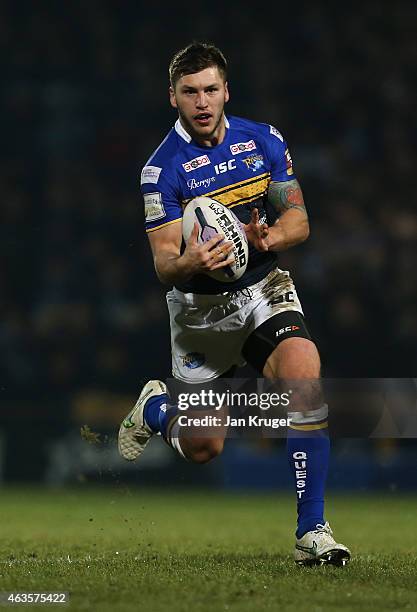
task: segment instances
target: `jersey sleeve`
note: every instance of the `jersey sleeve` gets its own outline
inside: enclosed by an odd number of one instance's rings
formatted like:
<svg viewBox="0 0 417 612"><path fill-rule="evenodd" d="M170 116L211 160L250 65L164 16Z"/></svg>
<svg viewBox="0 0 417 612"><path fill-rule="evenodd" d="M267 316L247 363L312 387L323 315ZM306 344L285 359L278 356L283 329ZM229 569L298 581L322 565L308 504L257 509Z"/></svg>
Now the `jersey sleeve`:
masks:
<svg viewBox="0 0 417 612"><path fill-rule="evenodd" d="M162 167L154 165L148 165L143 168L141 175L140 188L143 196L144 204L145 228L147 232L151 232L157 229L180 220L183 214L180 202L179 191L177 181L175 174L169 166Z"/></svg>
<svg viewBox="0 0 417 612"><path fill-rule="evenodd" d="M269 131L266 137L266 139L271 165L271 181L283 182L295 179L293 168L292 159L286 141L280 132L274 126L268 125Z"/></svg>

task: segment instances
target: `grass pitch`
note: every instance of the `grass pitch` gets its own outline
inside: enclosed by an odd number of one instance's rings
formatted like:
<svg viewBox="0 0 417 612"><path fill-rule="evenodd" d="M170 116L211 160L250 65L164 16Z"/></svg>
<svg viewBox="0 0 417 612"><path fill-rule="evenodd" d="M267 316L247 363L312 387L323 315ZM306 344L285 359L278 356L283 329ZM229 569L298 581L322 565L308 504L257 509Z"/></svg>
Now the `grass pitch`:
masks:
<svg viewBox="0 0 417 612"><path fill-rule="evenodd" d="M386 610L417 609L417 527L416 498L391 496L338 497L330 496L327 515L338 539L350 547L355 557L347 568L328 567L300 568L293 563L294 501L289 496L234 495L169 491L163 493L109 488L102 490L81 489L68 491L5 489L0 494L0 591L70 591L70 609L77 610L174 612L280 610Z"/></svg>

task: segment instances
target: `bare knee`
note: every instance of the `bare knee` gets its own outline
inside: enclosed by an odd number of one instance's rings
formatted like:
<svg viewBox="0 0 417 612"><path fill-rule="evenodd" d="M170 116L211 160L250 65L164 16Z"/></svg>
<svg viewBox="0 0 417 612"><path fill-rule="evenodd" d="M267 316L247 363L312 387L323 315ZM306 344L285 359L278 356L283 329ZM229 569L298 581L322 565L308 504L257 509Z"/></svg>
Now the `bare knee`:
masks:
<svg viewBox="0 0 417 612"><path fill-rule="evenodd" d="M312 341L302 338L288 338L280 343L270 355L265 365L263 373L265 377L271 379L275 378L298 379L302 378L315 379L320 377L320 359L319 354L315 345Z"/></svg>
<svg viewBox="0 0 417 612"><path fill-rule="evenodd" d="M195 463L202 464L209 462L216 457L221 454L224 444L224 440L217 438L188 438L181 440L181 446L186 457Z"/></svg>
<svg viewBox="0 0 417 612"><path fill-rule="evenodd" d="M281 342L271 354L265 365L263 373L266 378L283 380L290 384L291 394L291 411L301 411L319 409L323 404L323 399L320 378L320 357L316 346L312 341L302 338L289 338Z"/></svg>

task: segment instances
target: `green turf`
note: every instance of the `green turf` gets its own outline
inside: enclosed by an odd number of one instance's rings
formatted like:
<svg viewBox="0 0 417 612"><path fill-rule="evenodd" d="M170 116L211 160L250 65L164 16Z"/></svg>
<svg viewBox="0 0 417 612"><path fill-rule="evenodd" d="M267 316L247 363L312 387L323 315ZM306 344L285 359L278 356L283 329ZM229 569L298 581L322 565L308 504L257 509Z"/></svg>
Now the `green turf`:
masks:
<svg viewBox="0 0 417 612"><path fill-rule="evenodd" d="M1 492L0 515L0 591L71 591L70 609L110 611L139 610L154 612L199 611L330 610L417 610L417 518L415 497L377 496L332 498L328 515L338 539L351 547L355 557L347 568L321 567L300 569L292 561L294 514L293 500L287 496L233 495L210 493L130 491L125 489L54 491L5 489Z"/></svg>

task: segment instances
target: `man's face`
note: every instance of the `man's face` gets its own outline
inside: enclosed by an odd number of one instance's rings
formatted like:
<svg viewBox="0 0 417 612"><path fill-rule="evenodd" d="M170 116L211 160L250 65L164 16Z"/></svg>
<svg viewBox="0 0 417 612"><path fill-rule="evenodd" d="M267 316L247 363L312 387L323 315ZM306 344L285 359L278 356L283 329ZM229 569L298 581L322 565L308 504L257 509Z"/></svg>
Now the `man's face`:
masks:
<svg viewBox="0 0 417 612"><path fill-rule="evenodd" d="M182 122L187 131L198 138L205 140L215 136L223 116L224 105L229 99L227 84L223 79L217 67L213 66L196 73L183 76L177 82L174 89L170 87L170 101L172 106L177 109Z"/></svg>

